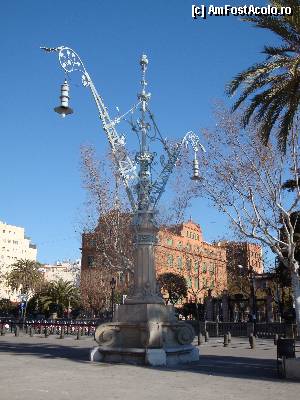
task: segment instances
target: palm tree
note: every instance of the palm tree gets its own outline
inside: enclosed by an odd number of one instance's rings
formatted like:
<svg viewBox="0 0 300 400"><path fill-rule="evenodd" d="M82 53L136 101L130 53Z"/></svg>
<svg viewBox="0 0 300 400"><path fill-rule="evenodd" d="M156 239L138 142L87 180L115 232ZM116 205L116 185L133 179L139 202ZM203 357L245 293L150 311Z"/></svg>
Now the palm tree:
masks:
<svg viewBox="0 0 300 400"><path fill-rule="evenodd" d="M234 95L242 86L242 91L238 99L233 106L233 112L237 109L249 98L250 103L243 112L242 123L245 128L252 119L259 127L259 133L264 144L268 143L272 130L276 131L277 135L278 146L282 153L285 153L289 133L296 120L300 102L300 0L270 0L271 5L278 8L288 6L292 8L293 14L277 16L261 15L244 17L243 20L253 22L256 27L266 29L276 34L282 42L274 47L265 45L263 53L267 56L265 61L256 64L235 76L226 89L228 95Z"/></svg>
<svg viewBox="0 0 300 400"><path fill-rule="evenodd" d="M28 295L32 292L34 292L42 286L44 280L42 272L40 272L41 264L35 261L30 260L26 259L18 259L12 266L12 270L8 273L6 277L7 283L13 290L17 290L21 289L22 293Z"/></svg>
<svg viewBox="0 0 300 400"><path fill-rule="evenodd" d="M41 268L41 264L35 261L30 260L26 259L19 259L12 265L12 269L6 276L6 280L8 285L11 289L16 291L21 290L22 294L25 295L25 307L22 311L22 317L25 321L27 307L28 303L28 296L41 288L44 282L44 277L42 273L39 269Z"/></svg>
<svg viewBox="0 0 300 400"><path fill-rule="evenodd" d="M44 293L40 296L39 300L42 306L45 311L55 310L61 316L64 309L68 309L69 312L70 307L78 305L79 301L79 291L77 287L73 283L69 281L65 281L62 279L58 279L60 280L50 282L45 288Z"/></svg>

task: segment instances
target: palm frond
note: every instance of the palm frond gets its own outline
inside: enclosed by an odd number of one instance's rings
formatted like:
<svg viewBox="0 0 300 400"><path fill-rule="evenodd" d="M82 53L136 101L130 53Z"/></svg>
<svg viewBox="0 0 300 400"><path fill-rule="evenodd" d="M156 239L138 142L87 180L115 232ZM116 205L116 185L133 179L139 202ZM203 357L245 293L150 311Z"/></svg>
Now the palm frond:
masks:
<svg viewBox="0 0 300 400"><path fill-rule="evenodd" d="M291 58L282 56L278 57L271 61L266 61L262 63L255 64L246 70L236 75L229 84L227 84L225 91L230 96L234 95L236 91L242 83L251 84L254 80L258 79L262 79L269 74L284 67L288 61L289 63Z"/></svg>
<svg viewBox="0 0 300 400"><path fill-rule="evenodd" d="M238 89L242 88L242 91L232 108L234 112L247 100L251 100L243 113L242 124L245 128L253 117L255 122L259 124L261 137L264 143L267 143L273 130L276 130L279 149L285 153L289 132L293 125L300 103L300 0L271 0L271 5L275 7L283 7L290 6L293 10L293 15L269 16L264 15L243 17L242 20L253 23L255 27L266 29L276 34L283 42L277 46L265 46L263 52L266 56L266 61L255 64L235 76L226 88L226 93L231 96L235 94Z"/></svg>
<svg viewBox="0 0 300 400"><path fill-rule="evenodd" d="M277 47L269 46L264 46L264 50L261 52L269 57L266 59L268 59L274 56L282 55L286 56L288 52L294 52L296 51L295 46L289 45L285 45Z"/></svg>
<svg viewBox="0 0 300 400"><path fill-rule="evenodd" d="M299 106L300 100L300 96L299 87L298 89L298 93L291 99L293 99L290 103L288 108L287 108L285 113L281 119L279 129L277 133L278 144L279 150L283 153L287 152L286 151L286 147L289 134L290 131L293 126L294 120L296 116Z"/></svg>
<svg viewBox="0 0 300 400"><path fill-rule="evenodd" d="M282 74L281 76L275 75L277 76L269 76L265 75L265 77L254 80L253 82L248 84L248 85L237 100L232 107L232 111L236 111L245 100L253 93L265 86L272 85L276 85L281 83L282 81Z"/></svg>

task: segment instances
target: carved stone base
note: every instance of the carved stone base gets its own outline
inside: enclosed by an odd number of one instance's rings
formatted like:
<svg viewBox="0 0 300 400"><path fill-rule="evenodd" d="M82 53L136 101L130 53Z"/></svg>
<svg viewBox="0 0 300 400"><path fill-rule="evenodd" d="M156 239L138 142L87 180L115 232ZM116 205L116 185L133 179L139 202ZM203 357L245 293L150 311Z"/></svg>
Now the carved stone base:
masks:
<svg viewBox="0 0 300 400"><path fill-rule="evenodd" d="M141 365L150 365L171 366L180 363L195 361L199 359L199 354L198 349L191 345L195 335L193 328L181 321L176 320L174 313L174 307L157 304L130 304L119 306L116 310L115 317L115 321L98 326L95 333L95 339L100 346L91 351L91 361L118 362L123 362Z"/></svg>
<svg viewBox="0 0 300 400"><path fill-rule="evenodd" d="M126 304L124 305L141 304L159 304L164 305L164 302L161 296L155 295L150 295L136 296L132 295L134 296L128 297L126 298L124 303Z"/></svg>
<svg viewBox="0 0 300 400"><path fill-rule="evenodd" d="M114 317L114 321L119 322L130 322L132 323L139 322L139 323L152 321L159 322L176 322L177 320L175 316L175 310L172 305L156 304L130 304L118 305L115 310Z"/></svg>
<svg viewBox="0 0 300 400"><path fill-rule="evenodd" d="M199 360L199 352L197 348L191 345L190 345L173 348L150 349L132 348L111 348L97 347L91 350L90 356L90 360L94 362L123 363L137 365L162 366L172 367L183 363L187 363Z"/></svg>

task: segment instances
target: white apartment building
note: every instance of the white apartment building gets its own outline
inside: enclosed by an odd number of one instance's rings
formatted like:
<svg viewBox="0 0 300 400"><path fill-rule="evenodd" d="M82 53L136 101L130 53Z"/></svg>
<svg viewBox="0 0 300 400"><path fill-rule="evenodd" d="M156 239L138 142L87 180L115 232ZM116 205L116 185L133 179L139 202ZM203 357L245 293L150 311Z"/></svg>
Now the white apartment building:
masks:
<svg viewBox="0 0 300 400"><path fill-rule="evenodd" d="M11 270L11 265L19 259L26 259L36 261L37 257L37 250L36 245L32 244L30 238L26 237L24 228L11 225L5 223L0 220L0 298L11 298L11 300L17 300L13 298L9 288L4 283L3 275Z"/></svg>
<svg viewBox="0 0 300 400"><path fill-rule="evenodd" d="M43 272L45 280L50 282L51 281L56 281L60 279L71 282L79 288L80 282L81 260L72 261L68 260L66 261L57 261L56 264L47 264L43 265L40 271Z"/></svg>

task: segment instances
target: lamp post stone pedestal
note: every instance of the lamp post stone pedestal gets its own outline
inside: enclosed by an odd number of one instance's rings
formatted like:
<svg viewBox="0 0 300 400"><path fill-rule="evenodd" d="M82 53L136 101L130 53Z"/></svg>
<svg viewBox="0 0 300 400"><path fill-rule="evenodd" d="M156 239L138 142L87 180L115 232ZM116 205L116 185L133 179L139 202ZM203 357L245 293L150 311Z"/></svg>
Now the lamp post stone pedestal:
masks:
<svg viewBox="0 0 300 400"><path fill-rule="evenodd" d="M156 242L156 229L152 222L152 214L146 212L138 215L136 227L136 236L134 252L134 288L133 295L126 298L124 305L120 305L116 308L113 321L96 327L95 339L100 345L91 351L91 361L120 362L143 365L162 366L173 366L180 363L195 361L199 359L199 350L191 344L195 336L193 327L176 319L174 307L170 305L165 305L163 299L157 291L154 260L154 246Z"/></svg>

